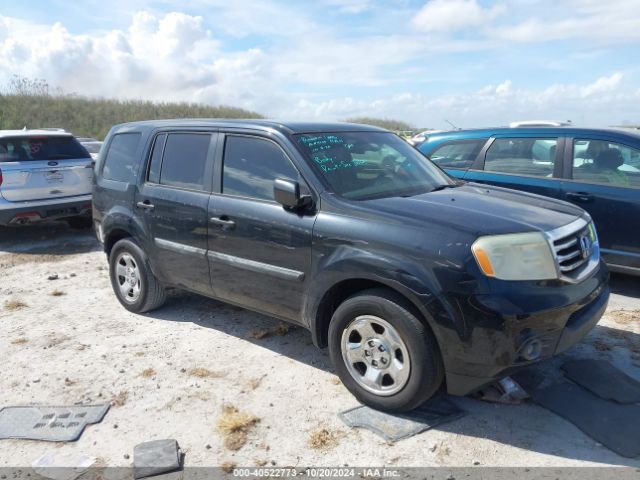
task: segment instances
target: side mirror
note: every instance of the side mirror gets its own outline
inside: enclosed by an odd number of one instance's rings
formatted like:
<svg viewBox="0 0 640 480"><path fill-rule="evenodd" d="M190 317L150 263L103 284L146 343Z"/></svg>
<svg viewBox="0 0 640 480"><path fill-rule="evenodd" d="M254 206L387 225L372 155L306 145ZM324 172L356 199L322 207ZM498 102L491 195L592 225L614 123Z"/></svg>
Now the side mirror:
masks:
<svg viewBox="0 0 640 480"><path fill-rule="evenodd" d="M274 182L273 190L275 201L287 208L296 209L304 207L311 203L311 197L308 195L301 195L300 191L300 187L298 183L290 180L278 178Z"/></svg>

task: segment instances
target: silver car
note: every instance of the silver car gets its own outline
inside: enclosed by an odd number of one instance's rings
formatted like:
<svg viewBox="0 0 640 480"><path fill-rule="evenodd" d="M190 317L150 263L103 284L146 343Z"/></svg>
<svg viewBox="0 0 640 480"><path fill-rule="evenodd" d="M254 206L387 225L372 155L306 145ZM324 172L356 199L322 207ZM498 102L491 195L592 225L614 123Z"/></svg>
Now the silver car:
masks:
<svg viewBox="0 0 640 480"><path fill-rule="evenodd" d="M45 220L66 219L72 227L82 228L91 226L91 187L93 159L86 149L69 133L62 131L26 130L0 130L0 225L23 225Z"/></svg>

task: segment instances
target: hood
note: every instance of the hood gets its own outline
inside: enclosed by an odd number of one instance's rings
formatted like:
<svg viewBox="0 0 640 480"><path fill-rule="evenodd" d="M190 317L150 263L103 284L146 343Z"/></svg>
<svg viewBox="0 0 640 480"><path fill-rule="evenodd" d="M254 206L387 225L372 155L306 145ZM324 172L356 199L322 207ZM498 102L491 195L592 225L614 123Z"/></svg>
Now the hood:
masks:
<svg viewBox="0 0 640 480"><path fill-rule="evenodd" d="M568 224L586 214L582 209L568 203L541 196L498 187L469 183L461 186L409 197L396 197L363 201L362 205L366 210L373 209L380 213L404 217L408 223L419 222L424 224L435 223L461 230L477 235L484 235L538 231L548 231Z"/></svg>

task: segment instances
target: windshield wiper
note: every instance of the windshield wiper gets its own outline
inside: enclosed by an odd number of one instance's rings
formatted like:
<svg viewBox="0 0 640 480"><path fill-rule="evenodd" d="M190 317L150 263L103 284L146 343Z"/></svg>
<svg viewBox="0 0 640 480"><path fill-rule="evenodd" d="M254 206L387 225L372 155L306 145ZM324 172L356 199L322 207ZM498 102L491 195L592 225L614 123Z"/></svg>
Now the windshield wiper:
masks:
<svg viewBox="0 0 640 480"><path fill-rule="evenodd" d="M460 186L457 184L442 184L433 188L430 192L440 191L449 188L455 188Z"/></svg>

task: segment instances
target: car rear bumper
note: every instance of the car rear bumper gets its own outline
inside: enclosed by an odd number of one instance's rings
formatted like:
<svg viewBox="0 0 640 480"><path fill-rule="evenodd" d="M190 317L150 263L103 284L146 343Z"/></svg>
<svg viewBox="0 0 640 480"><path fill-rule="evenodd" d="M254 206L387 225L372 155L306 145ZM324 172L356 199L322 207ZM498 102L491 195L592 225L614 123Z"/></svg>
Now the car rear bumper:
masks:
<svg viewBox="0 0 640 480"><path fill-rule="evenodd" d="M56 219L82 215L89 215L91 212L91 204L92 194L85 195L34 201L10 202L0 197L0 225L16 225L32 223L44 220L52 220Z"/></svg>
<svg viewBox="0 0 640 480"><path fill-rule="evenodd" d="M578 285L548 286L548 294L541 298L526 291L532 287L524 285L519 298L501 296L477 295L458 311L465 317L462 321L466 333L458 341L444 347L443 352L445 362L447 389L450 394L465 395L508 375L526 366L562 353L580 341L587 333L593 329L606 310L610 293L608 285L608 270L602 261L599 267L590 278ZM525 299L530 294L534 296L534 301L529 304Z"/></svg>

